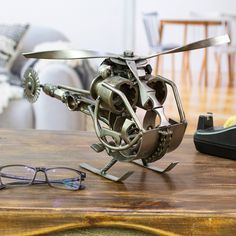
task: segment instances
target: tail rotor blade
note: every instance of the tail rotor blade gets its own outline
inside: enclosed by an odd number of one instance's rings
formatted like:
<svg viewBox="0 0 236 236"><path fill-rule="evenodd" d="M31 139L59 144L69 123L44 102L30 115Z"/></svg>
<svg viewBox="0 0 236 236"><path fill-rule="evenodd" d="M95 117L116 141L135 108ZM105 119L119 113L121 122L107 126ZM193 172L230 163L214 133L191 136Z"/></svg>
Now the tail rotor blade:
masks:
<svg viewBox="0 0 236 236"><path fill-rule="evenodd" d="M168 54L181 52L193 50L210 47L213 46L229 43L230 41L230 39L228 35L227 34L225 35L219 36L217 37L209 38L192 43L188 44L184 46L179 47L169 50L165 51L155 54L145 57L142 58L144 59L148 59L162 55Z"/></svg>
<svg viewBox="0 0 236 236"><path fill-rule="evenodd" d="M82 59L101 58L106 58L113 57L117 58L118 56L119 55L108 53L102 53L94 51L88 50L57 50L55 51L45 51L37 52L23 53L23 57L24 56L27 58L47 59L59 59L63 60Z"/></svg>

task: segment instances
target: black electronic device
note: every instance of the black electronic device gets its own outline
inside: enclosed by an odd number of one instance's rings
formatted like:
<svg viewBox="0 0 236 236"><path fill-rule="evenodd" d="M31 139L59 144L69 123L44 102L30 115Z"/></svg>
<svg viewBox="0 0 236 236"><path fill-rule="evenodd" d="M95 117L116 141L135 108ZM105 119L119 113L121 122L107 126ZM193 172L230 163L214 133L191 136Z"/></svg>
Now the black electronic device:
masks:
<svg viewBox="0 0 236 236"><path fill-rule="evenodd" d="M199 152L212 155L231 159L236 160L236 125L224 128L225 127L214 127L213 117L213 113L207 113L207 115L200 115L199 117L197 129L196 133L194 135L194 143L196 148Z"/></svg>

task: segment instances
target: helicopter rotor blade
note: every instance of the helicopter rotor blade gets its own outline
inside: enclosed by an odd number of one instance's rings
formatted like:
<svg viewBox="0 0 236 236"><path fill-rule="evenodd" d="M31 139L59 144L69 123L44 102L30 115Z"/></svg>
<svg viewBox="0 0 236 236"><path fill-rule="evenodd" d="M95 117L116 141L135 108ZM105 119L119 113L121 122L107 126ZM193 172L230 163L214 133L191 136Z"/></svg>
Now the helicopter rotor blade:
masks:
<svg viewBox="0 0 236 236"><path fill-rule="evenodd" d="M229 38L228 34L220 36L219 36L198 41L188 44L187 45L171 49L172 50L163 51L159 53L151 55L146 57L142 57L142 59L148 59L159 56L167 54L182 52L187 51L194 50L198 49L205 48L218 45L225 44L230 42L230 38Z"/></svg>
<svg viewBox="0 0 236 236"><path fill-rule="evenodd" d="M96 51L86 50L57 50L53 51L45 51L37 52L23 53L23 57L24 56L27 58L47 59L71 60L72 59L83 59L102 58L107 58L111 57L113 58L117 58L119 55L114 54L110 53L101 53Z"/></svg>

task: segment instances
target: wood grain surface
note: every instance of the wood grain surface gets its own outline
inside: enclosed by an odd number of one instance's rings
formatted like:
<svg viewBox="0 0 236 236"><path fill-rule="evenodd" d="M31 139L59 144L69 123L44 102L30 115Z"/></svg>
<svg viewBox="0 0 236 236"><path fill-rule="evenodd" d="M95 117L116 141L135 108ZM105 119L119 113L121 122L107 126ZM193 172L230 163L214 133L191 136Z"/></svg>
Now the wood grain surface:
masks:
<svg viewBox="0 0 236 236"><path fill-rule="evenodd" d="M112 228L115 236L115 230L134 230L152 235L236 235L236 161L199 154L194 148L192 136L186 136L181 145L177 150L166 155L161 161L154 163L155 166L163 167L173 161L179 161L178 165L168 174L158 174L130 163L119 163L111 169L112 174L119 175L129 170L135 170L134 174L123 183L115 183L88 172L85 182L86 189L79 191L70 191L55 189L46 185L15 188L0 190L0 235L35 235L60 232L71 229L79 235L86 235L84 230L90 230L87 235L96 235L93 231L97 229L105 233L100 235L112 235L108 229ZM89 146L97 140L94 134L89 132L76 132L21 130L16 131L0 130L0 165L17 164L24 164L32 166L62 166L78 168L80 163L85 162L101 168L111 159L104 153L95 153Z"/></svg>

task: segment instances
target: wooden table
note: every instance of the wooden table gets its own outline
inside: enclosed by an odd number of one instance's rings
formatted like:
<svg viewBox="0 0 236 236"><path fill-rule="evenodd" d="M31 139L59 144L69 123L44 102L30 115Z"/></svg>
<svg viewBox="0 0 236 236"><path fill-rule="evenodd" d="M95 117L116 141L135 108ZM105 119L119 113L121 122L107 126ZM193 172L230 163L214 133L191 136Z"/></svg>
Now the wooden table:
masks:
<svg viewBox="0 0 236 236"><path fill-rule="evenodd" d="M236 235L236 161L207 156L197 153L193 145L192 136L186 136L181 145L177 150L169 154L158 164L163 167L172 161L181 162L169 174L161 175L130 163L119 163L112 170L114 174L120 174L127 170L135 170L134 174L123 183L115 183L87 172L86 189L79 191L68 191L51 188L47 185L23 187L1 190L0 195L0 235L34 235L53 232L53 235L61 235L59 231L67 231L67 235L71 235L69 230L78 233L72 235ZM18 131L0 130L0 147L1 152L0 165L13 164L25 164L33 166L59 166L78 167L79 163L86 161L88 163L101 168L109 160L105 153L94 153L88 146L97 140L93 133L79 132L57 132L26 130Z"/></svg>
<svg viewBox="0 0 236 236"><path fill-rule="evenodd" d="M204 38L208 38L209 37L208 33L209 29L209 27L214 26L222 26L224 23L227 28L227 21L218 20L214 19L202 19L191 18L187 19L161 19L160 22L160 37L162 40L163 34L164 26L169 25L183 25L184 27L183 43L187 45L187 30L188 26L200 26L204 28ZM205 86L209 85L208 84L208 50L204 48L204 56L200 72L199 80L201 80L204 75L205 79ZM182 75L184 76L189 75L191 78L190 71L189 58L189 54L187 51L184 55L182 68Z"/></svg>

